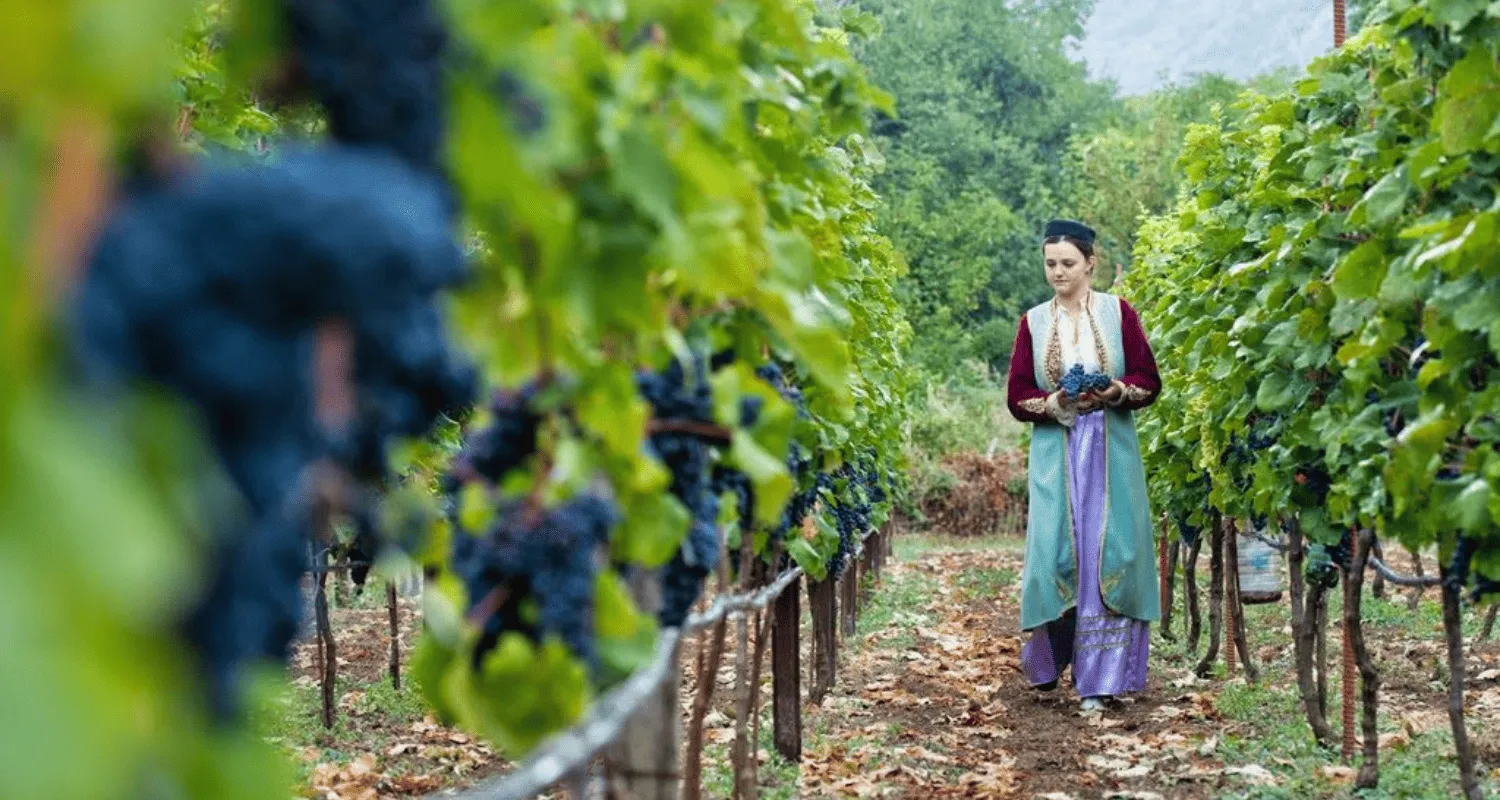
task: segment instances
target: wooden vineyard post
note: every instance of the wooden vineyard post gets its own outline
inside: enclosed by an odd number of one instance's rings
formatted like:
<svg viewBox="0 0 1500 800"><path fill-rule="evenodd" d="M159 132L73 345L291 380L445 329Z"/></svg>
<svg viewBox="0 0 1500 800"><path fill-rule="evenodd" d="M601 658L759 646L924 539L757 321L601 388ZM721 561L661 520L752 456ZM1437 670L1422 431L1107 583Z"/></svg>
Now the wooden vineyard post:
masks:
<svg viewBox="0 0 1500 800"><path fill-rule="evenodd" d="M860 558L859 605L862 610L870 601L873 590L876 553L876 549L879 545L879 533L877 530L866 543Z"/></svg>
<svg viewBox="0 0 1500 800"><path fill-rule="evenodd" d="M390 634L388 668L393 688L397 690L401 689L400 654L400 628L398 599L395 581L392 577L387 583L387 602Z"/></svg>
<svg viewBox="0 0 1500 800"><path fill-rule="evenodd" d="M779 595L773 606L774 619L772 631L773 731L774 746L778 753L789 762L799 762L802 750L801 724L800 604L801 580L800 576Z"/></svg>
<svg viewBox="0 0 1500 800"><path fill-rule="evenodd" d="M846 561L845 570L839 578L840 630L842 636L846 641L852 639L855 635L857 627L857 605L859 572L857 559L850 558Z"/></svg>
<svg viewBox="0 0 1500 800"><path fill-rule="evenodd" d="M1211 575L1208 606L1209 614L1209 641L1204 654L1195 667L1195 673L1200 677L1207 677L1211 674L1213 665L1217 659L1223 620L1225 571L1223 560L1224 552L1224 525L1222 519L1216 514L1210 525L1210 563Z"/></svg>
<svg viewBox="0 0 1500 800"><path fill-rule="evenodd" d="M1347 607L1350 595L1350 570L1346 568L1342 577L1346 610L1341 628L1342 648L1341 713L1342 731L1341 756L1343 763L1347 764L1351 761L1355 745L1355 711L1354 707L1355 699L1356 670L1351 632L1350 615Z"/></svg>
<svg viewBox="0 0 1500 800"><path fill-rule="evenodd" d="M1347 34L1346 11L1346 5L1345 0L1334 0L1333 5L1334 29L1333 33L1334 37L1334 45L1335 49L1341 48L1345 43Z"/></svg>
<svg viewBox="0 0 1500 800"><path fill-rule="evenodd" d="M1164 639L1168 641L1176 641L1176 636L1173 631L1173 626L1176 586L1176 574L1182 551L1182 541L1178 538L1171 541L1168 551L1168 561L1166 573L1166 603L1162 609L1162 617L1160 631Z"/></svg>
<svg viewBox="0 0 1500 800"><path fill-rule="evenodd" d="M326 549L319 548L317 557L314 561L315 577L314 600L315 623L317 630L317 640L321 666L320 677L322 722L325 729L331 729L334 723L336 706L335 699L337 675L337 648L331 628L327 591L328 561Z"/></svg>
<svg viewBox="0 0 1500 800"><path fill-rule="evenodd" d="M1170 600L1168 588L1168 548L1169 526L1167 517L1164 513L1161 526L1162 534L1158 543L1159 579L1159 599L1163 622L1160 627L1165 634L1170 616L1168 609L1170 605Z"/></svg>
<svg viewBox="0 0 1500 800"><path fill-rule="evenodd" d="M1292 617L1295 671L1299 694L1309 726L1320 745L1332 748L1333 734L1327 721L1315 681L1314 670L1314 658L1317 646L1318 606L1324 590L1319 585L1307 586L1304 569L1305 557L1305 541L1299 521L1293 520L1288 527L1288 559L1289 589Z"/></svg>
<svg viewBox="0 0 1500 800"><path fill-rule="evenodd" d="M1230 529L1223 537L1222 545L1224 562L1223 587L1225 643L1225 661L1228 677L1233 678L1236 672L1236 661L1237 601L1236 594L1237 574L1234 542L1236 538L1236 532Z"/></svg>
<svg viewBox="0 0 1500 800"><path fill-rule="evenodd" d="M814 703L820 703L833 686L835 681L837 661L837 601L834 580L831 576L820 581L811 581L808 586L813 638L813 678L809 699Z"/></svg>
<svg viewBox="0 0 1500 800"><path fill-rule="evenodd" d="M1378 785L1379 763L1378 702L1379 678L1364 639L1361 620L1361 608L1364 573L1375 539L1372 531L1356 531L1351 533L1353 549L1344 612L1350 652L1358 668L1361 688L1361 725L1363 740L1363 759L1355 781L1356 788L1374 788ZM1353 693L1346 687L1346 697Z"/></svg>
<svg viewBox="0 0 1500 800"><path fill-rule="evenodd" d="M1240 589L1239 555L1238 544L1239 533L1235 524L1231 522L1225 539L1228 552L1226 595L1231 605L1229 636L1226 640L1231 651L1237 650L1247 681L1254 683L1258 680L1258 671L1251 657L1244 615L1244 605L1241 598Z"/></svg>
<svg viewBox="0 0 1500 800"><path fill-rule="evenodd" d="M1202 544L1202 536L1201 531L1192 541L1183 558L1184 588L1185 596L1185 611L1187 619L1187 642L1189 651L1193 653L1197 652L1201 637L1201 618L1197 580L1197 567Z"/></svg>
<svg viewBox="0 0 1500 800"><path fill-rule="evenodd" d="M625 794L636 800L674 800L678 797L681 766L682 717L679 702L681 675L679 659L681 648L679 644L666 677L659 688L646 699L626 724L619 737L605 752L606 775L625 787ZM631 593L641 609L657 609L660 605L659 577L654 572L640 571L630 579Z"/></svg>
<svg viewBox="0 0 1500 800"><path fill-rule="evenodd" d="M1419 608L1425 589L1419 585L1413 587L1409 596L1407 607L1409 611L1416 612ZM1413 575L1419 579L1424 577L1424 565L1419 552L1415 550L1408 550L1413 568Z"/></svg>

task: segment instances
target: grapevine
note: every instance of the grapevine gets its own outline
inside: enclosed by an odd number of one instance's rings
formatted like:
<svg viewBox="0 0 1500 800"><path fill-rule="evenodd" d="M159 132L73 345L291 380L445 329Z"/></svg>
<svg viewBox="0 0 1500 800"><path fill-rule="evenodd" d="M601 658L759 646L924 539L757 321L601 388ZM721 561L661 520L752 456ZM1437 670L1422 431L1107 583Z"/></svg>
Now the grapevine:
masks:
<svg viewBox="0 0 1500 800"><path fill-rule="evenodd" d="M118 12L145 20L129 47L90 49L66 37L37 44L20 76L19 126L0 133L10 208L40 209L55 165L75 156L115 191L81 198L77 259L44 224L3 241L4 285L9 380L0 407L9 429L48 439L47 453L23 440L6 449L5 528L70 543L68 553L116 553L121 567L22 565L47 588L7 607L20 618L51 619L46 609L72 609L81 637L50 637L16 681L64 696L92 685L86 715L51 709L57 723L18 717L16 729L62 731L0 751L0 795L140 797L142 780L160 794L282 796L285 771L244 769L267 750L248 735L241 712L253 670L282 661L300 620L298 585L312 542L343 526L362 564L399 544L427 570L426 630L412 669L434 708L519 754L577 718L592 697L642 663L658 630L686 610L719 550L718 503L726 496L758 552L824 571L841 543L805 533L819 506L857 511L862 528L882 523L900 466L900 425L909 382L902 354L909 332L892 289L901 258L874 227L869 177L880 163L862 128L873 107L890 108L844 50L866 25L855 11L826 19L802 2L774 0L724 15L712 2L586 10L546 1L524 20L489 4L389 0L268 2L274 25L212 2L192 15L172 0L128 0ZM626 581L651 573L682 589L659 613L636 607ZM858 462L886 483L878 501L820 467ZM32 766L83 741L92 755L89 770L39 772ZM136 159L117 170L102 145L114 136ZM120 679L100 682L55 667L80 663ZM67 2L37 13L72 15Z"/></svg>
<svg viewBox="0 0 1500 800"><path fill-rule="evenodd" d="M1493 21L1442 2L1400 2L1379 4L1357 37L1315 64L1291 92L1274 96L1248 94L1215 122L1189 131L1182 163L1188 186L1175 210L1144 223L1127 291L1153 325L1153 340L1167 343L1161 359L1192 415L1157 415L1141 428L1154 500L1181 519L1203 503L1230 518L1265 517L1292 523L1313 542L1305 567L1313 586L1326 591L1354 564L1354 535L1398 542L1412 551L1437 546L1449 595L1494 585L1500 507L1489 502L1496 459L1495 322L1491 268L1495 211L1480 210L1496 181L1494 109L1474 101L1496 85ZM1377 750L1369 741L1359 785L1375 784ZM1477 797L1471 760L1459 747L1464 793ZM1197 469L1209 475L1208 497L1200 500L1191 482ZM1365 692L1367 724L1373 724L1374 690ZM1455 739L1463 743L1461 710L1455 713Z"/></svg>

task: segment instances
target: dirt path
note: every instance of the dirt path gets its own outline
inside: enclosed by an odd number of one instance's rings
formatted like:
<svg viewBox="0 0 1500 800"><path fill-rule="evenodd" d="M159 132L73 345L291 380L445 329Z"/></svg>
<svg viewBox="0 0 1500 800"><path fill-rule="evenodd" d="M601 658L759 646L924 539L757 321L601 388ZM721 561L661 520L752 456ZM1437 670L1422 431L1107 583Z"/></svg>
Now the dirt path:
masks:
<svg viewBox="0 0 1500 800"><path fill-rule="evenodd" d="M880 593L882 599L861 624L867 634L846 659L839 690L812 715L814 736L802 765L801 788L805 796L1128 798L1196 798L1216 795L1230 778L1214 755L1221 727L1211 698L1199 693L1174 670L1153 662L1149 691L1102 713L1083 714L1066 686L1048 694L1030 690L1020 673L1017 586L1022 561L1015 548L1005 546L966 552L936 551L893 566Z"/></svg>

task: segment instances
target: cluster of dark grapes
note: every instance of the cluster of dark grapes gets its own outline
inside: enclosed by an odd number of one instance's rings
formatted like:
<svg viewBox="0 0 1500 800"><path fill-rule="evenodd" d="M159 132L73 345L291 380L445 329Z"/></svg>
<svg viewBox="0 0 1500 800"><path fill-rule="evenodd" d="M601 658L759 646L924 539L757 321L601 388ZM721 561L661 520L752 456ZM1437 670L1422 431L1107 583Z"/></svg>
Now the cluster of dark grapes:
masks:
<svg viewBox="0 0 1500 800"><path fill-rule="evenodd" d="M480 670L483 658L507 631L519 632L536 642L555 635L594 672L598 668L595 640L595 587L610 532L619 519L615 504L593 494L583 494L552 508L534 508L519 500L501 506L490 529L479 536L455 535L451 555L451 566L466 588L471 618L478 617L482 632L473 654L473 669Z"/></svg>
<svg viewBox="0 0 1500 800"><path fill-rule="evenodd" d="M784 541L789 532L801 525L803 520L810 514L818 501L821 485L815 475L817 463L815 456L794 439L790 444L787 455L786 466L797 489L789 499L779 522L770 532L770 542L774 545ZM809 415L802 392L790 381L776 363L768 363L757 368L757 375L771 385L783 399L794 407L799 418L806 419Z"/></svg>
<svg viewBox="0 0 1500 800"><path fill-rule="evenodd" d="M295 59L291 69L307 82L326 113L330 131L337 140L354 144L372 144L391 150L419 169L439 173L445 129L442 113L445 94L444 62L450 40L438 4L432 0L282 0Z"/></svg>
<svg viewBox="0 0 1500 800"><path fill-rule="evenodd" d="M452 499L465 481L480 480L490 486L498 485L507 473L521 466L538 449L538 432L543 419L535 409L536 387L528 386L517 390L496 391L488 406L490 417L489 424L469 432L448 473L440 479L440 489Z"/></svg>
<svg viewBox="0 0 1500 800"><path fill-rule="evenodd" d="M1352 555L1352 540L1350 532L1346 529L1341 534L1339 541L1333 545L1314 543L1309 547L1304 569L1304 573L1311 584L1326 590L1331 589L1338 584L1339 576L1348 568Z"/></svg>
<svg viewBox="0 0 1500 800"><path fill-rule="evenodd" d="M340 87L333 74L362 75L377 61L386 74L440 69L436 51L399 45L397 52L354 50L410 40L409 15L347 16L339 3L298 3L300 47L324 55L303 77L313 97L329 104L337 145L284 151L269 165L207 159L180 175L155 171L147 164L131 175L92 252L69 317L75 379L85 391L115 395L143 382L169 390L193 407L244 502L243 513L223 513L208 555L207 586L185 621L186 635L197 651L215 712L225 718L238 712L241 676L252 661L285 658L301 621L300 578L306 570L316 487L330 471L376 482L384 475L386 441L392 436L425 432L442 413L464 405L472 394L476 375L450 343L435 295L465 278L467 269L455 238L453 202L433 159L404 144L418 138L435 154L443 125L441 90L401 98L379 80ZM385 123L361 128L336 108L341 91L346 100L360 94L367 107L387 106ZM353 516L362 553L368 546L374 516L356 507ZM390 9L430 8L427 2L389 0Z"/></svg>
<svg viewBox="0 0 1500 800"><path fill-rule="evenodd" d="M1112 384L1112 379L1104 373L1088 371L1080 364L1075 364L1062 378L1061 387L1065 395L1074 400L1086 392L1098 392L1106 389Z"/></svg>
<svg viewBox="0 0 1500 800"><path fill-rule="evenodd" d="M1201 533L1201 528L1189 522L1186 516L1180 516L1176 521L1180 537L1184 544L1190 546L1197 541Z"/></svg>
<svg viewBox="0 0 1500 800"><path fill-rule="evenodd" d="M701 434L688 430L665 429L652 434L648 442L653 455L665 465L672 475L671 493L688 509L691 521L686 540L661 573L662 602L658 617L668 627L681 625L701 593L704 578L716 567L721 547L717 521L720 498L711 485L712 451L710 442ZM667 424L710 425L714 423L712 390L708 378L708 360L695 351L688 366L674 358L661 371L640 373L637 377L637 391L651 405L654 421Z"/></svg>
<svg viewBox="0 0 1500 800"><path fill-rule="evenodd" d="M485 530L467 530L460 509L462 492L473 485L488 493L494 492L508 473L523 467L538 450L538 434L544 417L537 409L538 388L528 387L496 392L488 406L489 423L470 432L440 484L455 531L451 548L450 567L466 588L468 614L480 626L481 634L472 656L475 670L505 632L517 632L538 643L554 635L593 671L598 667L595 639L595 585L604 563L609 533L619 519L615 503L597 493L584 493L548 509L525 498L500 501Z"/></svg>
<svg viewBox="0 0 1500 800"><path fill-rule="evenodd" d="M1329 492L1331 488L1331 476L1326 469L1321 466L1309 466L1297 470L1294 474L1294 481L1306 495L1302 503L1303 507L1316 508L1324 507Z"/></svg>
<svg viewBox="0 0 1500 800"><path fill-rule="evenodd" d="M1274 432L1280 421L1280 414L1261 415L1257 414L1251 416L1249 431L1247 437L1247 444L1251 450L1259 451L1268 449L1276 443L1276 437Z"/></svg>
<svg viewBox="0 0 1500 800"><path fill-rule="evenodd" d="M865 486L867 473L847 464L839 468L835 476L845 489L831 504L839 539L838 547L828 563L828 574L833 577L842 574L856 545L871 523L872 507L870 503L870 492ZM838 485L833 481L829 481L829 488Z"/></svg>
<svg viewBox="0 0 1500 800"><path fill-rule="evenodd" d="M434 180L379 152L332 147L290 152L271 165L206 165L186 178L143 185L120 201L97 243L72 312L72 336L79 380L95 391L114 391L144 380L167 388L195 406L228 472L246 499L250 517L217 541L208 592L187 626L209 673L217 709L230 714L236 704L234 687L246 662L261 658L284 659L299 622L299 582L307 561L311 464L337 462L360 477L379 474L386 437L425 430L442 411L463 403L474 377L450 345L434 296L465 274L445 202ZM332 335L328 320L337 320L352 351L345 375L323 376L331 384L347 383L352 402L334 429L319 421L314 353Z"/></svg>

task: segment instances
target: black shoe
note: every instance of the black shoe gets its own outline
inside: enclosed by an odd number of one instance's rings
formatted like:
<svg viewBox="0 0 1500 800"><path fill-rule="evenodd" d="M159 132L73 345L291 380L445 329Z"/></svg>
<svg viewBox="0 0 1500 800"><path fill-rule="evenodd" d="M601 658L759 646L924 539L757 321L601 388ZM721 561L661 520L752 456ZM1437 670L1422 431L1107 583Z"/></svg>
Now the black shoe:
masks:
<svg viewBox="0 0 1500 800"><path fill-rule="evenodd" d="M1050 692L1057 688L1059 680L1055 679L1054 680L1046 683L1034 685L1032 688L1038 691L1045 692Z"/></svg>

